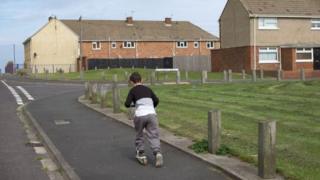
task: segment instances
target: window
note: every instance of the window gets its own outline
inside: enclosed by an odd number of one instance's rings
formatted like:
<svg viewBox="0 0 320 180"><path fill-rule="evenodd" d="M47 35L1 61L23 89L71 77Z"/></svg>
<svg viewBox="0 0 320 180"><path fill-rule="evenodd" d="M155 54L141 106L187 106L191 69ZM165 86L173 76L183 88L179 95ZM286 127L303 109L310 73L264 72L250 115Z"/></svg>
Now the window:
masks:
<svg viewBox="0 0 320 180"><path fill-rule="evenodd" d="M278 22L277 18L259 18L259 29L278 29Z"/></svg>
<svg viewBox="0 0 320 180"><path fill-rule="evenodd" d="M92 49L95 50L100 50L101 48L101 43L99 42L92 42Z"/></svg>
<svg viewBox="0 0 320 180"><path fill-rule="evenodd" d="M208 42L206 44L207 49L213 49L214 47L214 42L212 41Z"/></svg>
<svg viewBox="0 0 320 180"><path fill-rule="evenodd" d="M311 23L312 25L311 24L311 29L318 30L320 30L320 19L312 19Z"/></svg>
<svg viewBox="0 0 320 180"><path fill-rule="evenodd" d="M180 41L178 42L177 43L177 48L187 48L188 46L188 42L186 41Z"/></svg>
<svg viewBox="0 0 320 180"><path fill-rule="evenodd" d="M299 62L313 62L313 49L311 48L297 48L296 51L296 57L297 55L296 61Z"/></svg>
<svg viewBox="0 0 320 180"><path fill-rule="evenodd" d="M275 48L269 47L267 48L259 48L259 62L262 63L278 63L278 48Z"/></svg>
<svg viewBox="0 0 320 180"><path fill-rule="evenodd" d="M116 48L116 42L112 42L111 45L111 46L113 49Z"/></svg>
<svg viewBox="0 0 320 180"><path fill-rule="evenodd" d="M194 42L194 48L199 48L199 42Z"/></svg>
<svg viewBox="0 0 320 180"><path fill-rule="evenodd" d="M123 43L123 47L126 48L135 48L135 42L131 41L126 41Z"/></svg>

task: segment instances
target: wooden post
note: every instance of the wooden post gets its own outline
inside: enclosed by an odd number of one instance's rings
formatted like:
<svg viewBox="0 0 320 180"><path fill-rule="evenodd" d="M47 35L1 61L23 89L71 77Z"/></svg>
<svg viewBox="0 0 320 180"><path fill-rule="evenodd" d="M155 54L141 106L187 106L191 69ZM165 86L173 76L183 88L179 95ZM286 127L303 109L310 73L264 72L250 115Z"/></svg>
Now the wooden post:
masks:
<svg viewBox="0 0 320 180"><path fill-rule="evenodd" d="M227 82L228 80L228 74L226 70L223 71L224 75L224 81Z"/></svg>
<svg viewBox="0 0 320 180"><path fill-rule="evenodd" d="M160 78L159 77L159 72L155 72L156 78L156 80L158 83Z"/></svg>
<svg viewBox="0 0 320 180"><path fill-rule="evenodd" d="M264 78L264 71L261 67L260 72L260 79L263 80Z"/></svg>
<svg viewBox="0 0 320 180"><path fill-rule="evenodd" d="M88 82L89 89L88 96L88 100L90 100L91 102L92 98L92 83Z"/></svg>
<svg viewBox="0 0 320 180"><path fill-rule="evenodd" d="M168 76L167 72L165 72L164 79L166 82L168 80Z"/></svg>
<svg viewBox="0 0 320 180"><path fill-rule="evenodd" d="M95 82L92 86L92 95L91 102L92 104L96 104L97 102L98 96L97 92L98 94L98 84L96 83Z"/></svg>
<svg viewBox="0 0 320 180"><path fill-rule="evenodd" d="M134 119L135 111L135 107L130 107L128 110L128 116L129 120L133 120Z"/></svg>
<svg viewBox="0 0 320 180"><path fill-rule="evenodd" d="M186 69L185 74L185 80L188 81L189 79L188 71Z"/></svg>
<svg viewBox="0 0 320 180"><path fill-rule="evenodd" d="M90 89L89 91L90 86L89 82L85 82L85 86L84 84L85 88L85 99L89 99L90 93Z"/></svg>
<svg viewBox="0 0 320 180"><path fill-rule="evenodd" d="M102 71L102 75L100 76L102 76L102 80L106 80L105 71Z"/></svg>
<svg viewBox="0 0 320 180"><path fill-rule="evenodd" d="M268 179L275 178L276 174L276 147L275 149L276 141L276 124L275 120L270 122L259 122L259 135L258 146L259 144L258 151L258 174L260 177Z"/></svg>
<svg viewBox="0 0 320 180"><path fill-rule="evenodd" d="M120 113L120 90L119 90L117 82L118 82L117 74L114 74L113 77L113 84L112 88L113 92L113 113Z"/></svg>
<svg viewBox="0 0 320 180"><path fill-rule="evenodd" d="M107 85L103 84L102 84L100 88L100 102L101 108L106 108L107 96Z"/></svg>
<svg viewBox="0 0 320 180"><path fill-rule="evenodd" d="M126 70L124 73L124 74L126 82L129 80L129 74Z"/></svg>
<svg viewBox="0 0 320 180"><path fill-rule="evenodd" d="M207 77L207 71L202 71L201 78L201 83L204 84L206 83Z"/></svg>
<svg viewBox="0 0 320 180"><path fill-rule="evenodd" d="M84 78L84 71L83 66L82 68L81 66L82 70L80 70L80 80L83 80Z"/></svg>
<svg viewBox="0 0 320 180"><path fill-rule="evenodd" d="M228 82L232 82L232 70L230 68L228 71Z"/></svg>
<svg viewBox="0 0 320 180"><path fill-rule="evenodd" d="M177 71L176 74L176 84L180 84L180 71Z"/></svg>
<svg viewBox="0 0 320 180"><path fill-rule="evenodd" d="M208 149L209 153L215 154L220 147L220 143L221 125L221 111L216 109L208 112Z"/></svg>
<svg viewBox="0 0 320 180"><path fill-rule="evenodd" d="M48 80L48 70L45 70L45 79Z"/></svg>
<svg viewBox="0 0 320 180"><path fill-rule="evenodd" d="M152 71L150 75L150 83L151 85L155 85L155 78L156 80L155 75L155 71Z"/></svg>
<svg viewBox="0 0 320 180"><path fill-rule="evenodd" d="M277 81L281 81L281 74L282 72L279 68L277 71Z"/></svg>
<svg viewBox="0 0 320 180"><path fill-rule="evenodd" d="M305 76L305 72L304 68L301 68L300 71L300 79L301 81L305 81L306 80Z"/></svg>
<svg viewBox="0 0 320 180"><path fill-rule="evenodd" d="M257 81L256 72L256 70L252 70L252 81L255 82Z"/></svg>
<svg viewBox="0 0 320 180"><path fill-rule="evenodd" d="M245 80L246 78L246 74L245 69L242 69L242 79Z"/></svg>

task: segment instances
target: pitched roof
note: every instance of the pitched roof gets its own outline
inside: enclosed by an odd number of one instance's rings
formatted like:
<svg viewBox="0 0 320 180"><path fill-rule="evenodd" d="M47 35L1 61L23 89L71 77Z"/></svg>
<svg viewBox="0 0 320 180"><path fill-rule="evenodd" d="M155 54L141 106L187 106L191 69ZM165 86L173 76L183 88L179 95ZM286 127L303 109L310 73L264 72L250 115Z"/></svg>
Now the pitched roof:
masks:
<svg viewBox="0 0 320 180"><path fill-rule="evenodd" d="M291 17L291 16L304 17L320 17L320 0L240 0L244 6L248 11L250 15L263 15Z"/></svg>
<svg viewBox="0 0 320 180"><path fill-rule="evenodd" d="M199 41L200 38L201 41L210 40L218 40L217 37L205 31L199 27L189 22L183 21L172 21L172 26L166 26L164 21L134 21L132 26L127 25L126 21L116 20L82 20L82 36L84 41L89 40L106 40L121 41L128 41L132 40L137 41L177 41L182 40ZM60 20L73 31L80 36L80 24L78 20Z"/></svg>

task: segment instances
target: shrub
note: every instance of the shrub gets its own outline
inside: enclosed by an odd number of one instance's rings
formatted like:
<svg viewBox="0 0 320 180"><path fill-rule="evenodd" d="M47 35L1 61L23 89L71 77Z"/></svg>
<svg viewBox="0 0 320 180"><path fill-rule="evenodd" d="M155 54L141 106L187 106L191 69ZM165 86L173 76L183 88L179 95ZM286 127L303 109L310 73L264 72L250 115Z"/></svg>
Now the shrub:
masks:
<svg viewBox="0 0 320 180"><path fill-rule="evenodd" d="M17 75L18 75L22 77L23 76L27 76L29 74L27 69L19 69L18 71L17 69L17 73L16 71Z"/></svg>

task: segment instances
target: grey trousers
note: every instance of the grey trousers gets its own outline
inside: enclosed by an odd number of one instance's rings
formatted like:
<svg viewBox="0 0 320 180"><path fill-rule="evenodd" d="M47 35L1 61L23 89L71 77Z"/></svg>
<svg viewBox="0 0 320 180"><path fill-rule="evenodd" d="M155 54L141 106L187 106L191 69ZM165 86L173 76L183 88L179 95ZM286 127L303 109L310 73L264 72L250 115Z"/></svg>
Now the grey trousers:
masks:
<svg viewBox="0 0 320 180"><path fill-rule="evenodd" d="M160 145L159 130L157 116L154 114L149 114L149 115L138 117L134 117L134 124L136 132L137 132L135 141L136 149L139 151L144 151L144 133L143 131L145 128L146 132L147 140L149 141L151 148L154 154L155 153L160 152Z"/></svg>

